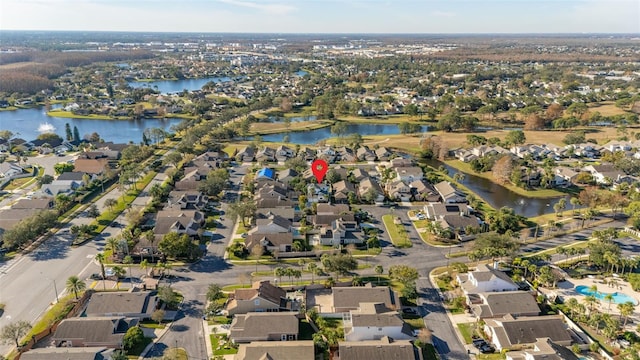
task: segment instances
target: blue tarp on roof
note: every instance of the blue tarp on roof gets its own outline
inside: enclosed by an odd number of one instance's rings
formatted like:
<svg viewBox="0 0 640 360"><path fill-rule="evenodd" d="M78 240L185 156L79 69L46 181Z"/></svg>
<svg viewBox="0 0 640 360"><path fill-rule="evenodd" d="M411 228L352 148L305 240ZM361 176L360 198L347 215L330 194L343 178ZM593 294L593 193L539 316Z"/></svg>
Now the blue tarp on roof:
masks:
<svg viewBox="0 0 640 360"><path fill-rule="evenodd" d="M256 176L257 180L259 178L265 178L274 179L275 177L275 172L273 169L269 168L263 168L257 172Z"/></svg>

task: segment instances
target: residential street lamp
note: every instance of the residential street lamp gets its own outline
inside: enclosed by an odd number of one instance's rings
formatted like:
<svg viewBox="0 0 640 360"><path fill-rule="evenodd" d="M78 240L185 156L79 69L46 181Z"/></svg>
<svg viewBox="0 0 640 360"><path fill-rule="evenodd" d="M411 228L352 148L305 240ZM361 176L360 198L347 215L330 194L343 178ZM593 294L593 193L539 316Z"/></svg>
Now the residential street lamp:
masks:
<svg viewBox="0 0 640 360"><path fill-rule="evenodd" d="M56 303L59 302L59 298L58 294L57 287L55 279L51 279L51 278L45 276L46 279L52 281L53 283L54 290L56 298ZM42 274L44 273L40 272L41 275L44 275Z"/></svg>

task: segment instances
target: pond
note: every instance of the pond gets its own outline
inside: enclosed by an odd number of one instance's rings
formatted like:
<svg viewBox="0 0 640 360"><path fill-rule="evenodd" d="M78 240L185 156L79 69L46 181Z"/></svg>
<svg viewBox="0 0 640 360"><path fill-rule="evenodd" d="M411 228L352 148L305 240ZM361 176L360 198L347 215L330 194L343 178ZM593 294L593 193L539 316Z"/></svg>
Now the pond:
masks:
<svg viewBox="0 0 640 360"><path fill-rule="evenodd" d="M107 120L66 118L52 117L48 116L43 108L35 108L31 109L21 109L13 111L0 111L0 130L9 130L14 133L16 137L32 140L36 139L38 135L44 131L53 132L63 137L65 136L65 124L69 122L70 128L77 127L81 137L96 132L106 141L112 141L116 143L141 142L144 129L158 127L168 131L172 125L179 124L182 120L177 118L129 120Z"/></svg>
<svg viewBox="0 0 640 360"><path fill-rule="evenodd" d="M331 133L331 126L313 130L296 132L271 134L261 136L263 141L278 142L282 142L285 136L289 134L289 142L295 144L301 144L305 145L314 144L322 140L334 137L336 136ZM346 124L346 131L347 137L351 134L357 133L363 136L372 135L393 135L400 134L398 125L394 124ZM421 131L425 132L428 131L428 126L422 126Z"/></svg>
<svg viewBox="0 0 640 360"><path fill-rule="evenodd" d="M493 208L498 209L502 207L507 207L513 209L516 213L526 217L533 217L554 212L553 206L563 197L549 199L531 198L525 197L514 192L488 179L465 173L465 177L462 183L468 188L490 204ZM429 160L425 163L435 168L442 166L446 168L450 176L460 171L438 160ZM572 208L569 202L570 196L566 196L567 210Z"/></svg>
<svg viewBox="0 0 640 360"><path fill-rule="evenodd" d="M136 81L127 82L131 87L136 88L147 87L155 89L157 86L157 90L164 94L177 93L186 90L190 91L201 90L203 86L209 82L225 82L233 80L229 77L209 77L205 78L173 80L151 81L146 82Z"/></svg>

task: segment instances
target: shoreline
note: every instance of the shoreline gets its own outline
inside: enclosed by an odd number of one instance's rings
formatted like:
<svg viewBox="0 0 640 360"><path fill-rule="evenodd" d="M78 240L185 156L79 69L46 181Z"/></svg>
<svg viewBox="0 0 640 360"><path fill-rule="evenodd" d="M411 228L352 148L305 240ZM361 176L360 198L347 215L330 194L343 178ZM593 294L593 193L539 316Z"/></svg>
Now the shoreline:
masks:
<svg viewBox="0 0 640 360"><path fill-rule="evenodd" d="M118 116L116 117L105 115L92 114L88 115L78 115L71 112L67 111L52 110L45 113L49 117L65 118L74 119L101 120L126 121L136 120L131 117L126 117ZM196 117L191 115L183 114L171 114L171 116L157 117L159 116L148 116L143 119L154 119L158 120L174 118L187 119L195 119Z"/></svg>

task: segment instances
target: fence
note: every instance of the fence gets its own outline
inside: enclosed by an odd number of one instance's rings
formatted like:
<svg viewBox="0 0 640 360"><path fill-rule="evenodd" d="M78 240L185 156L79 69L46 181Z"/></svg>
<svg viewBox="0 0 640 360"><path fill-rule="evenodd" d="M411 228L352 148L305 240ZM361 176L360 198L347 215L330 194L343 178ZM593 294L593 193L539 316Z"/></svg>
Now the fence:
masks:
<svg viewBox="0 0 640 360"><path fill-rule="evenodd" d="M95 292L92 290L87 290L77 301L73 308L67 313L63 319L56 321L44 330L32 336L26 344L19 347L18 349L18 353L14 360L19 360L22 353L23 353L33 348L33 346L43 339L48 337L56 331L57 327L62 320L77 316L84 308L91 296Z"/></svg>

